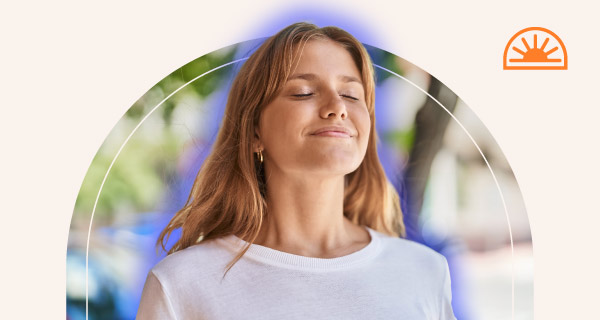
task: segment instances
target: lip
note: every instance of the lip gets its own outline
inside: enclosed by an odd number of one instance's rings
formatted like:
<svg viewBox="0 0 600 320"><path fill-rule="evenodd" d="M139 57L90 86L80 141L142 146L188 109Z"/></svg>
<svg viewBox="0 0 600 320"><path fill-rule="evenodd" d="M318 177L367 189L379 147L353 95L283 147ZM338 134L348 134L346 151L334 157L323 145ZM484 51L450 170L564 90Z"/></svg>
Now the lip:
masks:
<svg viewBox="0 0 600 320"><path fill-rule="evenodd" d="M348 138L353 136L349 129L339 126L326 126L328 127L323 127L319 129L312 133L312 135L322 136L339 137L346 137Z"/></svg>

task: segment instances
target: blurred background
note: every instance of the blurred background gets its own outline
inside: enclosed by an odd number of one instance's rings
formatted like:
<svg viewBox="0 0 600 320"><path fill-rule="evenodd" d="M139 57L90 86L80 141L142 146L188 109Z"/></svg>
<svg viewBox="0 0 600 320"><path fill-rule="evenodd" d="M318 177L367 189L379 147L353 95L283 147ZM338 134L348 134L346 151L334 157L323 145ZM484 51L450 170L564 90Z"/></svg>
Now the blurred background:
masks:
<svg viewBox="0 0 600 320"><path fill-rule="evenodd" d="M377 48L367 46L376 69L376 125L380 141L378 151L387 175L400 195L409 239L422 243L443 254L448 260L452 279L453 305L457 319L533 319L533 257L529 224L519 187L507 161L494 139L470 108L453 92L435 78L409 62ZM81 187L72 217L67 254L67 319L86 319L86 250L89 236L88 266L88 319L134 319L147 273L166 254L155 248L156 239L171 217L185 204L194 179L216 136L223 114L231 82L244 61L265 39L259 39L234 45L198 58L170 74L154 86L129 109L106 138L92 162ZM180 234L174 233L168 243L173 244Z"/></svg>

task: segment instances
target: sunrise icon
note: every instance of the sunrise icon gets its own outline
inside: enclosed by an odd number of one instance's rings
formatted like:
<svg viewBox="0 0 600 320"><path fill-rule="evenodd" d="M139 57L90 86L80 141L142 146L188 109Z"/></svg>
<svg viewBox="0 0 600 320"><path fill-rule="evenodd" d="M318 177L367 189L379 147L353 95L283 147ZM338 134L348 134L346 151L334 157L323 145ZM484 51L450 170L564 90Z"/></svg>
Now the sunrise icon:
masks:
<svg viewBox="0 0 600 320"><path fill-rule="evenodd" d="M567 56L566 49L561 39L551 31L547 29L536 27L532 27L521 30L512 37L505 48L504 57L504 70L515 69L567 69ZM538 47L539 39L543 39L542 44Z"/></svg>

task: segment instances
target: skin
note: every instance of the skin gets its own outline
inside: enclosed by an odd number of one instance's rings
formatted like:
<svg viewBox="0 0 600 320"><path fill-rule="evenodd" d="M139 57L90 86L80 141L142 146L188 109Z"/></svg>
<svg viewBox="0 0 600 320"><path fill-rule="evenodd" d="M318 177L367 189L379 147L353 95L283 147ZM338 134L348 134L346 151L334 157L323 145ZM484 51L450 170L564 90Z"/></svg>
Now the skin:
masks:
<svg viewBox="0 0 600 320"><path fill-rule="evenodd" d="M356 225L343 216L344 176L358 168L366 153L370 127L370 121L359 70L348 52L339 44L330 40L318 39L307 42L292 74L277 97L263 109L255 137L255 151L262 150L267 181L267 203L269 210L269 217L264 224L255 243L281 251L309 257L330 258L343 256L364 248L371 240L365 228ZM312 134L317 130L327 126L340 126L348 129L351 136L340 136L336 133Z"/></svg>

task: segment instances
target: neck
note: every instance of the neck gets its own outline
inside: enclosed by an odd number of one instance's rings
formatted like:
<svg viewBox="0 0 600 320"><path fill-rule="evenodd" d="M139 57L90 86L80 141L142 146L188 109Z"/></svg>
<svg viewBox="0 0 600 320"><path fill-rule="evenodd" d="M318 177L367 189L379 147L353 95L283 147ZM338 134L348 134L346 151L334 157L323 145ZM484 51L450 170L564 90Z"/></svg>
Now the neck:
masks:
<svg viewBox="0 0 600 320"><path fill-rule="evenodd" d="M267 190L267 197L268 216L260 231L255 243L278 250L299 255L328 258L340 256L354 252L368 244L370 238L365 229L350 222L343 214L344 186L344 176L316 177L308 175L292 176L272 172L268 175Z"/></svg>

